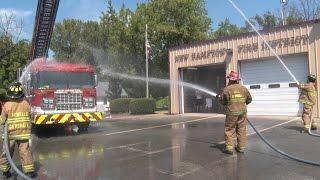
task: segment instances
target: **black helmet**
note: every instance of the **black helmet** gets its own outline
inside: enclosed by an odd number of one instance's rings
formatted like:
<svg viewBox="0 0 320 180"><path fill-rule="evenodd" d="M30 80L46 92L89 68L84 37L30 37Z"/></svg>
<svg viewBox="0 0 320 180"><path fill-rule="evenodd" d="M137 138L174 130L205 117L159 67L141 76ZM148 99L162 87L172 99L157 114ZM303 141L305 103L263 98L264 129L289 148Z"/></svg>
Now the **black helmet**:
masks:
<svg viewBox="0 0 320 180"><path fill-rule="evenodd" d="M9 87L7 91L7 96L12 99L19 99L23 97L24 97L24 91L21 83L19 82L13 82Z"/></svg>
<svg viewBox="0 0 320 180"><path fill-rule="evenodd" d="M317 78L316 77L315 75L311 74L309 75L308 76L308 81L311 82L315 82Z"/></svg>

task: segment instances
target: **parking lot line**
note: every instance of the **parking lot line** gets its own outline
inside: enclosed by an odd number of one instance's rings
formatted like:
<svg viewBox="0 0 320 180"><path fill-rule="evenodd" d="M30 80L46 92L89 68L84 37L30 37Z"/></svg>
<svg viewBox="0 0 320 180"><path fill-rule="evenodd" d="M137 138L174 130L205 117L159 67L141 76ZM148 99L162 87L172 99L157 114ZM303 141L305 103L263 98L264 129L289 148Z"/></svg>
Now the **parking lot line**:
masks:
<svg viewBox="0 0 320 180"><path fill-rule="evenodd" d="M294 121L296 121L300 119L301 119L301 117L297 117L295 118L294 118L290 120L286 121L282 123L277 124L267 128L265 128L261 130L259 130L259 132L263 132L277 127L290 123ZM256 132L253 132L249 134L246 136L250 136L256 134Z"/></svg>
<svg viewBox="0 0 320 180"><path fill-rule="evenodd" d="M261 130L259 130L260 134L262 132L264 132L271 129L287 124L298 120L302 118L301 117L297 117L292 119L291 119L282 123L277 124L269 127L267 128L265 128ZM251 136L256 134L256 132L252 132L252 133L247 134L247 137ZM224 141L220 141L222 142L218 142L217 144L223 144L226 142Z"/></svg>
<svg viewBox="0 0 320 180"><path fill-rule="evenodd" d="M154 126L143 128L134 129L122 131L110 133L103 134L103 136L108 136L121 134L125 134L127 133L140 131L153 129L165 127L175 125L183 124L188 123L197 122L205 120L216 117L219 117L223 115L216 115L214 116L201 118L193 120L186 121L182 122L166 124L162 125Z"/></svg>

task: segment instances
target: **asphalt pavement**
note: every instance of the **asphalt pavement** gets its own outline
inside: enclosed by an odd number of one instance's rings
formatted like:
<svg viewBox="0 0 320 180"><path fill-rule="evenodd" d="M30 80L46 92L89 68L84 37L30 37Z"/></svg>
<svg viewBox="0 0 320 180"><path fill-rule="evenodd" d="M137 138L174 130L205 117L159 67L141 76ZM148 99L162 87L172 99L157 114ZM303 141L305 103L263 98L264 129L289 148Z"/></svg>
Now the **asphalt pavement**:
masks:
<svg viewBox="0 0 320 180"><path fill-rule="evenodd" d="M224 140L224 115L210 114L164 115L159 115L111 118L99 123L92 124L87 132L76 134L54 133L53 132L38 136L33 136L32 143L32 148L38 171L38 179L61 180L113 179L120 180L132 179L141 180L163 180L190 179L203 180L210 179L251 180L255 179L307 180L320 179L320 167L308 165L291 160L276 153L262 142L254 133L252 129L248 127L248 148L244 154L225 155L222 151ZM299 157L320 162L319 152L320 148L320 138L310 136L300 132L302 125L301 120L296 117L261 117L248 117L269 141L284 151ZM20 164L16 154L15 161Z"/></svg>

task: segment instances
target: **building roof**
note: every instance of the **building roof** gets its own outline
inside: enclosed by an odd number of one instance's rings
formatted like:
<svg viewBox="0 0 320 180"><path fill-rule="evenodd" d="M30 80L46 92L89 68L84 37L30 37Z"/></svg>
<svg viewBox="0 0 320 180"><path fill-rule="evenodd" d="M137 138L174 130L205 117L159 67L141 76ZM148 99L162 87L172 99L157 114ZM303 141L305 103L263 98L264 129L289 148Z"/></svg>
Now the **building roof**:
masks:
<svg viewBox="0 0 320 180"><path fill-rule="evenodd" d="M178 46L174 46L176 47L169 48L169 52L170 51L178 50L184 48L189 48L202 45L211 44L217 42L229 40L243 37L255 35L258 33L254 32L249 32L240 34L238 35L228 36L216 39L211 39L197 42L193 43L185 44ZM276 31L286 29L299 27L308 25L320 23L320 19L314 19L316 20L305 21L294 24L287 25L283 26L279 26L267 29L262 30L258 31L262 34Z"/></svg>

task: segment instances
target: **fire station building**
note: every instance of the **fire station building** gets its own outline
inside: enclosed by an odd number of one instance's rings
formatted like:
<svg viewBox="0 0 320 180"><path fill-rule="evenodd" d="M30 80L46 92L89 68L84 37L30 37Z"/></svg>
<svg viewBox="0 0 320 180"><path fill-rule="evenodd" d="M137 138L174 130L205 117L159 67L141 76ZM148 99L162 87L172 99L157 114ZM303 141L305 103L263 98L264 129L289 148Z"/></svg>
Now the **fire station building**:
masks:
<svg viewBox="0 0 320 180"><path fill-rule="evenodd" d="M248 106L248 115L277 115L296 116L301 114L302 108L298 101L299 92L297 85L293 79L276 58L262 39L255 32L251 32L235 36L228 37L175 47L169 50L170 76L171 83L170 88L171 114L178 114L198 112L223 113L223 107L216 101L215 97L209 95L195 90L180 82L186 82L198 85L214 92L218 92L227 85L226 75L232 70L239 72L241 76L241 83L247 87L251 93L254 101ZM319 61L320 57L320 20L314 20L292 25L284 26L262 31L260 33L281 58L299 82L306 82L308 73L314 74L320 79L320 65ZM315 108L315 115L319 118L319 108ZM317 107L320 107L319 97L320 91L317 92L318 98Z"/></svg>

